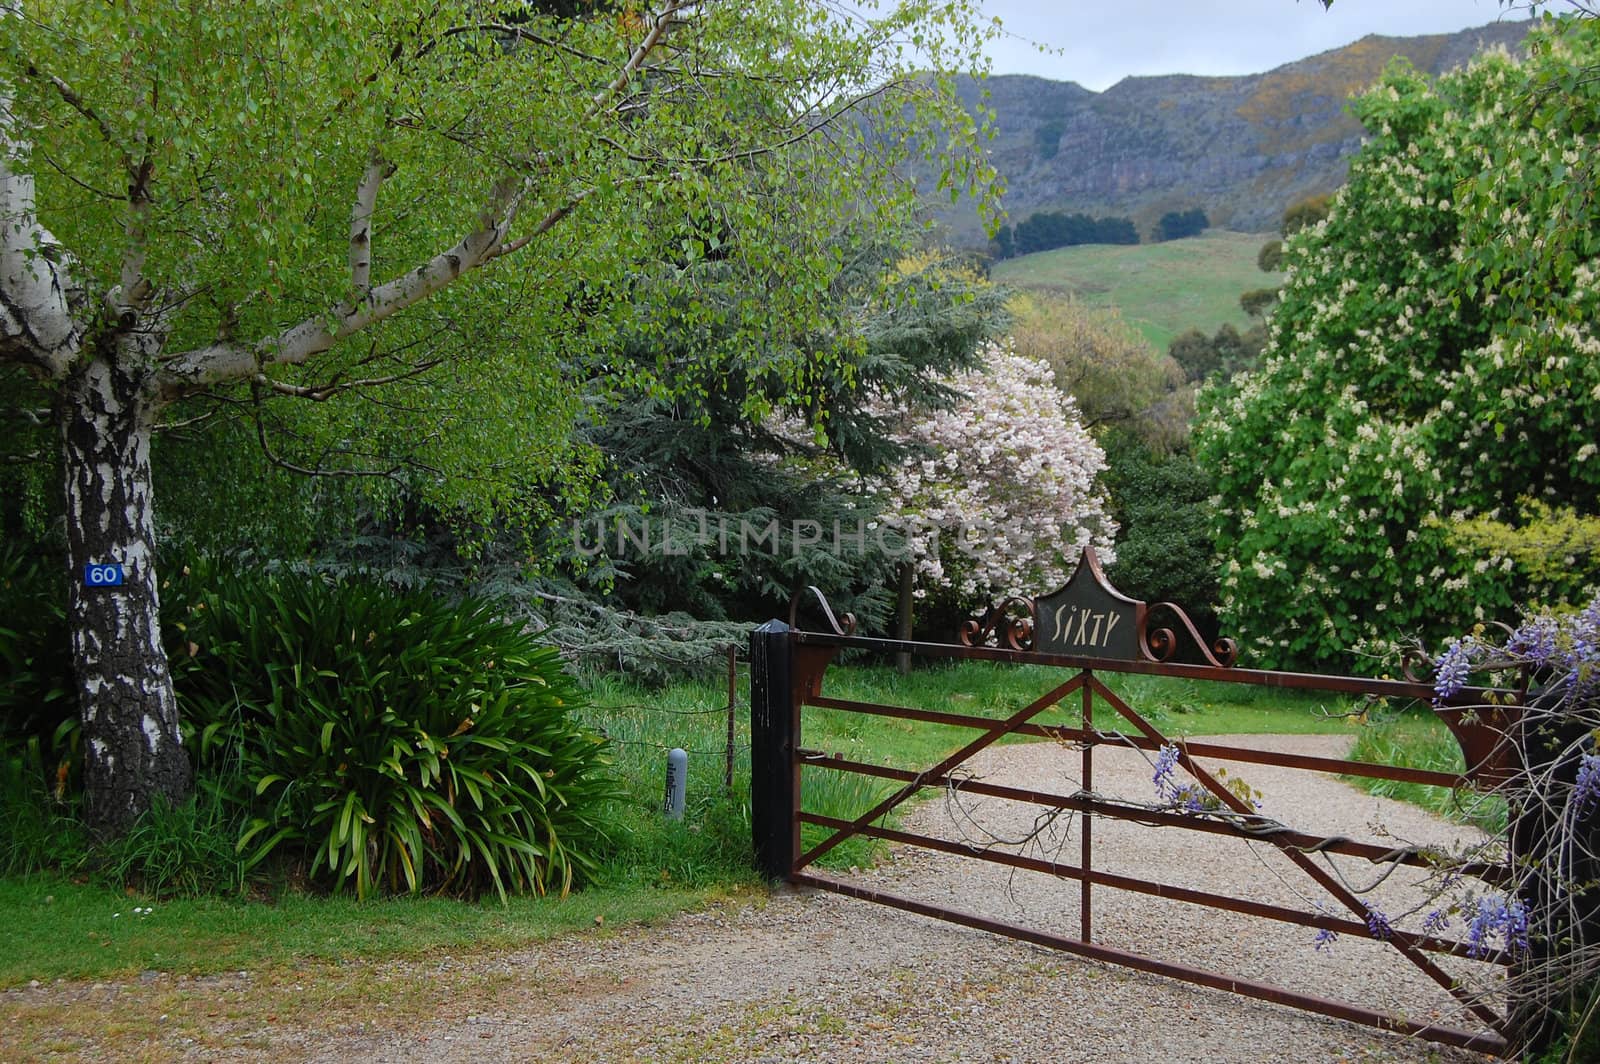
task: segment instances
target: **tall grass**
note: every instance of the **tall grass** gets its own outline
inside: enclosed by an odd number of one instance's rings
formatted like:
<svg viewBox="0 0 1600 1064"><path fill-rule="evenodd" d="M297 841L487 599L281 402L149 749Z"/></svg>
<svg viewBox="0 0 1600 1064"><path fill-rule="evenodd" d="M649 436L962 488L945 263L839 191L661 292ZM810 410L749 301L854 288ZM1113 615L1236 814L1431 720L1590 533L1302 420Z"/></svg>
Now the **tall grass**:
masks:
<svg viewBox="0 0 1600 1064"><path fill-rule="evenodd" d="M742 672L736 698L732 785L726 785L728 695L724 680L690 679L664 686L631 683L609 672L580 676L590 702L581 713L583 722L608 740L613 772L624 794L608 808L609 843L593 878L596 884L611 889L671 888L698 889L755 883L749 819L749 718ZM663 813L667 753L675 747L689 752L685 811L682 820L668 820Z"/></svg>
<svg viewBox="0 0 1600 1064"><path fill-rule="evenodd" d="M894 791L897 785L889 781L816 767L805 769L802 774L802 809L806 812L842 820L852 820L868 811ZM884 852L886 844L879 840L857 835L844 841L823 855L817 862L821 867L842 868L871 864ZM802 848L818 845L833 834L835 830L824 826L804 824L801 832ZM892 825L899 822L899 817L891 813L886 822Z"/></svg>
<svg viewBox="0 0 1600 1064"><path fill-rule="evenodd" d="M1349 756L1351 760L1461 774L1466 766L1459 744L1447 727L1425 708L1405 712L1363 725ZM1505 831L1507 823L1506 804L1499 796L1483 794L1471 789L1455 789L1389 780L1349 777L1350 782L1373 794L1406 801L1448 817L1472 824L1491 835Z"/></svg>
<svg viewBox="0 0 1600 1064"><path fill-rule="evenodd" d="M5 826L0 832L0 876L28 875L54 868L81 868L90 847L87 832L78 824L76 803L56 797L53 777L40 750L40 742L35 736L9 753L0 752L0 820Z"/></svg>

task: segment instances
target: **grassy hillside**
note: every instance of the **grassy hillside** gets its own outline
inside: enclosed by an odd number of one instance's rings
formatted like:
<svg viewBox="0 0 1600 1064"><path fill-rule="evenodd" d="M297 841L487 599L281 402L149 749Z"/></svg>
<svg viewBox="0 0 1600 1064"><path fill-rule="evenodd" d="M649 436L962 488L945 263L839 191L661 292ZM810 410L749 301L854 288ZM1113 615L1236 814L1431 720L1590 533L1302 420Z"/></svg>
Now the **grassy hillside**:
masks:
<svg viewBox="0 0 1600 1064"><path fill-rule="evenodd" d="M1272 236L1212 230L1200 237L1148 245L1083 245L1023 256L996 264L991 275L998 282L1016 287L1070 292L1089 304L1117 306L1125 320L1140 329L1158 350L1165 351L1172 337L1194 326L1210 333L1226 321L1243 330L1250 323L1237 302L1244 291L1278 284L1282 276L1262 273L1255 264L1259 249Z"/></svg>

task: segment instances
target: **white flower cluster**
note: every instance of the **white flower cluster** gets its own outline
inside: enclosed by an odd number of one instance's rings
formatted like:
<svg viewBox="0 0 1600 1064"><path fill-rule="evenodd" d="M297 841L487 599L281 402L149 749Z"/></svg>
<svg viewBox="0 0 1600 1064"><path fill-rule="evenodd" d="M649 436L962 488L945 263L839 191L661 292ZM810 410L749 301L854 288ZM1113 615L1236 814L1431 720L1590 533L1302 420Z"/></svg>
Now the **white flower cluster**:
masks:
<svg viewBox="0 0 1600 1064"><path fill-rule="evenodd" d="M1063 584L1083 547L1092 543L1104 562L1114 561L1114 522L1106 512L1106 498L1095 479L1105 467L1104 452L1080 423L1073 400L1056 389L1048 363L1016 354L1007 342L989 346L979 367L943 382L963 396L952 408L921 417L885 403L879 412L892 415L899 426L899 439L919 452L870 486L890 520L909 538L922 597L931 588L950 588L966 599L1043 594Z"/></svg>

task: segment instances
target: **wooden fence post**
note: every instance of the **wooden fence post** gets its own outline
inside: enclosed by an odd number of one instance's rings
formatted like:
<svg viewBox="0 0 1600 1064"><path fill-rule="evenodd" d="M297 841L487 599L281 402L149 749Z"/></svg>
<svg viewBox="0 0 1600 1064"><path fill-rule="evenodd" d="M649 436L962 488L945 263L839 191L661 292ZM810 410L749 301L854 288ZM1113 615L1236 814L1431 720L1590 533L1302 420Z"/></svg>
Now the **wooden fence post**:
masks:
<svg viewBox="0 0 1600 1064"><path fill-rule="evenodd" d="M736 749L737 666L737 647L730 645L726 648L727 668L727 695L724 776L724 794L731 794L733 789Z"/></svg>
<svg viewBox="0 0 1600 1064"><path fill-rule="evenodd" d="M793 691L791 628L781 621L772 620L756 629L751 635L751 772L752 832L756 865L770 879L784 879L790 875L799 854L799 826L798 821L799 779L795 753L798 736L798 708Z"/></svg>

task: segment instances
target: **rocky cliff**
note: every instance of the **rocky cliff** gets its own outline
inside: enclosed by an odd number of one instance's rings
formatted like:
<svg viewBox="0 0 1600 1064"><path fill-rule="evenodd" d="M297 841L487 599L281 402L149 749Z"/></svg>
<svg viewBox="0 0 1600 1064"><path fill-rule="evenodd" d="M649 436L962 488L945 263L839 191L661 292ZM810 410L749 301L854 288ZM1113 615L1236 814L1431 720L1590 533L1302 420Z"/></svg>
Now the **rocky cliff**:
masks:
<svg viewBox="0 0 1600 1064"><path fill-rule="evenodd" d="M986 88L998 131L990 147L992 160L1008 184L1004 203L1014 223L1041 209L1132 216L1145 232L1164 211L1203 207L1213 224L1248 232L1274 230L1285 206L1302 197L1335 189L1344 179L1348 156L1359 147L1363 131L1345 109L1349 95L1371 85L1394 56L1404 56L1418 69L1437 75L1460 65L1485 48L1518 48L1529 22L1500 22L1454 34L1404 38L1375 36L1260 74L1235 77L1164 76L1128 78L1097 94L1074 83L1024 76L998 76L961 86L965 100L974 105ZM981 240L974 212L963 206L941 214L958 244Z"/></svg>

